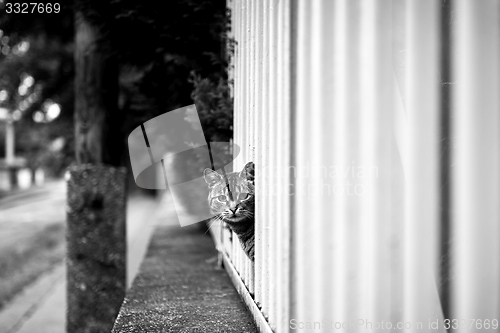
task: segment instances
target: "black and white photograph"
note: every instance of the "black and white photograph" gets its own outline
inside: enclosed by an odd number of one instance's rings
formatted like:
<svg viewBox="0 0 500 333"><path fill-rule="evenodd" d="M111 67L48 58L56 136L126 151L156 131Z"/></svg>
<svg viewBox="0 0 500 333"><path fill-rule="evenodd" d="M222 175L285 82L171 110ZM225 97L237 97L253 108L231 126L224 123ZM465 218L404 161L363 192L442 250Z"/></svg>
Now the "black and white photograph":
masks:
<svg viewBox="0 0 500 333"><path fill-rule="evenodd" d="M0 0L0 333L321 333L325 332L486 333L500 330L500 0L62 0L35 2Z"/></svg>

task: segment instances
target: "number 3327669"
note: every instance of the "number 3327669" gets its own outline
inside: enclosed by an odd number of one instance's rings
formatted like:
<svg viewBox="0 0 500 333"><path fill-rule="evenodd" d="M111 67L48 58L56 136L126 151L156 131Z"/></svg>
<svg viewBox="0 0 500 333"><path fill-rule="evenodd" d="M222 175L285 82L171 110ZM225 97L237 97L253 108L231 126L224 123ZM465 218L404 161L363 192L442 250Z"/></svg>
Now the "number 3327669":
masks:
<svg viewBox="0 0 500 333"><path fill-rule="evenodd" d="M46 13L48 14L53 13L60 13L61 8L59 3L5 3L5 12L9 14L12 13L18 14L19 13L27 13L25 14L34 13L41 13L39 14Z"/></svg>

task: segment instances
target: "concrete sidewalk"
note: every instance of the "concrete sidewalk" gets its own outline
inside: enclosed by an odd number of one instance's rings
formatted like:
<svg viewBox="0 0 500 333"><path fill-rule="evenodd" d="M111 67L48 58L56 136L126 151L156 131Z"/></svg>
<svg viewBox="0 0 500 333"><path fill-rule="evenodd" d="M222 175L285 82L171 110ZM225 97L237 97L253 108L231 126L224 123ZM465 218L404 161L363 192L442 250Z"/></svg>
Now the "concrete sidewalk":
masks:
<svg viewBox="0 0 500 333"><path fill-rule="evenodd" d="M50 272L42 276L29 286L0 312L0 333L65 333L66 301L66 274L65 265L61 264ZM161 202L153 197L135 195L129 198L127 205L127 249L128 253L127 260L127 285L130 286L135 276L146 251L149 240L158 220L156 216L161 212L166 213L159 208L164 207L166 201L168 206L168 197L163 198Z"/></svg>
<svg viewBox="0 0 500 333"><path fill-rule="evenodd" d="M256 333L257 329L251 315L231 281L225 270L216 267L217 253L212 239L199 224L182 227L177 223L171 226L159 226L155 231L146 257L132 288L128 291L112 332L117 333L139 332L158 333ZM171 219L177 221L176 216Z"/></svg>

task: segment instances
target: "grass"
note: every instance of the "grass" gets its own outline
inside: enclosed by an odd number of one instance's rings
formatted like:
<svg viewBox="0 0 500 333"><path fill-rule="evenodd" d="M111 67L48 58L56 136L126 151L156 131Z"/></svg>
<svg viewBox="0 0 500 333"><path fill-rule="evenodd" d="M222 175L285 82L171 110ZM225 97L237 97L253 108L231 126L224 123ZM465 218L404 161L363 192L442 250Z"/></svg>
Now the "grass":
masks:
<svg viewBox="0 0 500 333"><path fill-rule="evenodd" d="M8 246L2 246L0 253L0 309L10 300L25 287L33 282L37 277L53 268L57 264L63 262L65 255L65 223L55 223L46 225L42 227L35 227L28 224L24 225L23 236L15 241L9 242Z"/></svg>

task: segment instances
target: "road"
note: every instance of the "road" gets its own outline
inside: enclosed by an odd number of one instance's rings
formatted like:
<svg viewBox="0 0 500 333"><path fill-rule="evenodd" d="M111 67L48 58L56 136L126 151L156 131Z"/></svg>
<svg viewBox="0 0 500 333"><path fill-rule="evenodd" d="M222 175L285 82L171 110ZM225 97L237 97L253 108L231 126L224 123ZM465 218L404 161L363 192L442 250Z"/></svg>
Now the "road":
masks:
<svg viewBox="0 0 500 333"><path fill-rule="evenodd" d="M54 270L43 275L29 286L0 312L0 333L23 333L27 332L50 333L63 333L65 325L66 297L65 264L60 264ZM12 194L7 197L0 198L0 250L15 242L19 242L26 238L26 234L31 234L49 224L58 223L65 223L66 185L64 181L56 181L40 187ZM157 199L147 196L135 195L128 198L127 207L127 285L130 286L145 253L152 232L155 226L153 222L159 203Z"/></svg>
<svg viewBox="0 0 500 333"><path fill-rule="evenodd" d="M15 217L20 222L32 222L36 220L39 222L52 222L56 220L64 220L65 208L66 187L64 181L60 180L50 182L40 187L35 187L31 189L15 192L6 196L0 197L0 223L7 221L11 221L10 218ZM60 207L60 209L54 209L54 207Z"/></svg>
<svg viewBox="0 0 500 333"><path fill-rule="evenodd" d="M5 224L14 222L20 228L26 228L26 224L35 225L41 227L55 223L63 223L65 220L65 207L66 187L64 181L55 181L47 184L42 187L33 188L28 190L18 192L0 199L0 226L3 235Z"/></svg>

